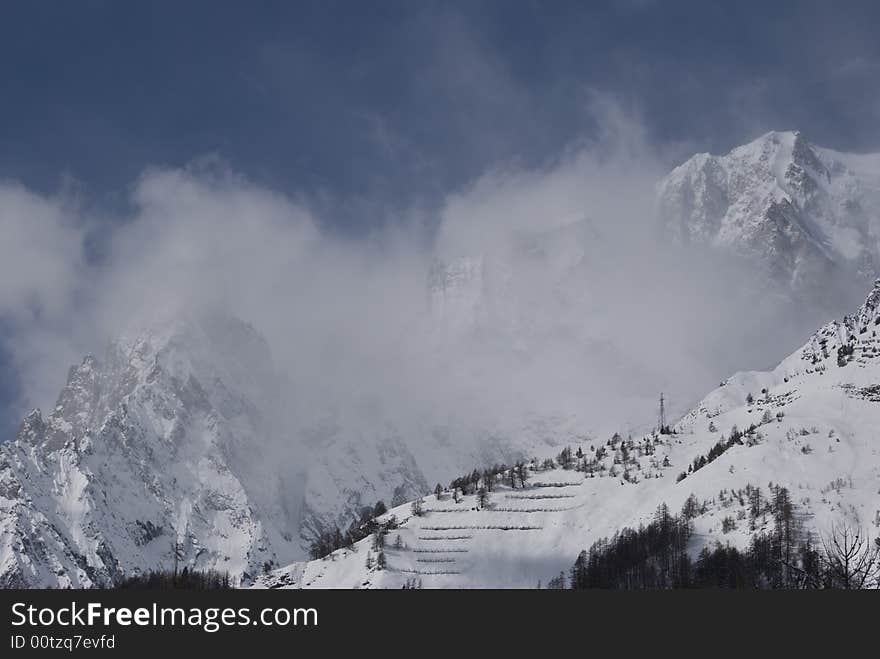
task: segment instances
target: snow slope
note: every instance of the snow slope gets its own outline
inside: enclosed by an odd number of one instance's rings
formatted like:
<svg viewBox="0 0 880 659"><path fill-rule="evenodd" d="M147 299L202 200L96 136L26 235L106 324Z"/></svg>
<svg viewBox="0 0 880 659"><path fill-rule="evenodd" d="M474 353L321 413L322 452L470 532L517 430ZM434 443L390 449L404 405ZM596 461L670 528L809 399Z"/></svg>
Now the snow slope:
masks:
<svg viewBox="0 0 880 659"><path fill-rule="evenodd" d="M399 588L417 579L424 588L534 587L568 569L582 549L622 528L648 521L661 502L677 511L693 492L702 506L694 525L693 553L715 540L746 546L751 535L773 523L762 517L750 529L742 493L747 486L761 488L767 496L771 483L788 488L807 532L825 534L834 522L846 520L868 529L871 536L880 535L880 337L880 280L855 314L821 327L805 345L768 372L744 372L731 377L674 426L675 434L606 439L595 443L571 438L572 449L581 448L591 467L587 470L543 469L535 459L525 488L498 483L486 509L479 510L474 494L456 503L450 493L425 496L422 516L413 515L410 503L393 508L382 520L394 515L401 524L385 538L386 569L366 568L368 554L374 564L377 556L370 537L319 560L293 564L258 578L259 587L346 588ZM695 459L705 455L723 437L729 437L734 426L745 433L743 439L697 471L686 473ZM721 521L729 516L737 528L724 532Z"/></svg>

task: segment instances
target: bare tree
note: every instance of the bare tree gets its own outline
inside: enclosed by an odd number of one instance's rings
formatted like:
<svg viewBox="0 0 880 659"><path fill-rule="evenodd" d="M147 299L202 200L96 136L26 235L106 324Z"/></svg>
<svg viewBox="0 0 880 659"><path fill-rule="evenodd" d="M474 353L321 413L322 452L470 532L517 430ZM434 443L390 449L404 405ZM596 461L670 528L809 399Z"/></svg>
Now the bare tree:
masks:
<svg viewBox="0 0 880 659"><path fill-rule="evenodd" d="M833 525L829 538L822 538L825 579L827 587L842 589L860 589L874 587L880 574L880 545L870 542L862 528L845 523Z"/></svg>

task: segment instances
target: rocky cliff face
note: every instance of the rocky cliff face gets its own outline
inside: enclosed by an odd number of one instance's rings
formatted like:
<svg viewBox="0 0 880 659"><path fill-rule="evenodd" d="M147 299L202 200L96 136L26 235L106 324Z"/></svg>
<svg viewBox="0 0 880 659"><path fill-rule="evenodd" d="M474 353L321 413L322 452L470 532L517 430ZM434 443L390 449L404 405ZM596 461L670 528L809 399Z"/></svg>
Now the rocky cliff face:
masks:
<svg viewBox="0 0 880 659"><path fill-rule="evenodd" d="M148 331L113 343L101 360L90 356L72 370L55 408L45 418L38 409L26 417L16 438L0 446L0 586L80 587L110 585L125 575L155 568L170 568L176 558L184 564L226 570L245 581L266 563L300 555L295 531L300 506L296 492L287 491L276 458L285 452L283 437L270 423L266 410L274 403L274 376L267 346L249 326L226 318L204 323L181 321L159 331Z"/></svg>

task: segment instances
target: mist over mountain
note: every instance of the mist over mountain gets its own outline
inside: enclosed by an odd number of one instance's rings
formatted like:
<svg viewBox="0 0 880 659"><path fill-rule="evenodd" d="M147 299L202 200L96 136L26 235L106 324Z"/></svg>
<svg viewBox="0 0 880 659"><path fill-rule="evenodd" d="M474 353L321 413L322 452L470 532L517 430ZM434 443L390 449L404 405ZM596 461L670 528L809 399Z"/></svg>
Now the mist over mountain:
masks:
<svg viewBox="0 0 880 659"><path fill-rule="evenodd" d="M311 540L333 526L346 527L378 499L398 506L467 469L548 454L571 442L646 431L655 425L659 392L665 392L671 416L682 415L731 372L768 368L824 322L853 308L876 261L876 189L869 156L849 156L815 148L795 133L770 134L726 157L696 156L664 178L660 160L629 125L599 142L568 152L541 168L498 167L448 197L432 227L417 212L362 241L329 234L304 204L253 184L216 161L143 173L131 192L132 213L109 225L66 198L43 197L14 185L0 188L0 206L14 235L0 261L9 272L0 300L23 393L20 405L48 411L28 414L15 440L3 445L3 573L6 584L99 585L182 558L195 566L227 569L246 584L263 568L304 558ZM100 243L102 258L88 255Z"/></svg>
<svg viewBox="0 0 880 659"><path fill-rule="evenodd" d="M571 443L558 454L461 474L444 487L375 517L368 536L327 548L315 560L290 564L261 575L255 585L265 588L489 588L575 587L586 571L596 580L590 587L625 589L706 587L729 588L877 588L880 584L876 561L880 523L878 416L880 361L880 279L860 305L844 317L821 326L801 347L767 371L738 372L726 379L677 422L640 434L571 438ZM617 542L633 551L615 567L601 562L602 554ZM695 574L714 575L703 585L678 581L681 562L692 566ZM682 546L662 540L663 524L681 529ZM712 552L740 552L740 563L713 563ZM843 546L850 557L850 563L834 562ZM763 567L751 575L744 556ZM820 564L826 573L819 581L812 581ZM679 550L679 561L662 559Z"/></svg>

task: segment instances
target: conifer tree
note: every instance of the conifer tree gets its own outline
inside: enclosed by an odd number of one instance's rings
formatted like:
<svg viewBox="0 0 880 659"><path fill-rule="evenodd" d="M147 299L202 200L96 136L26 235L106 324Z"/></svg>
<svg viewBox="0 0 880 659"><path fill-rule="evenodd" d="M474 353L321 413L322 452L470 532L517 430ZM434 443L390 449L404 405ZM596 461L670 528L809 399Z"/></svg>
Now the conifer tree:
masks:
<svg viewBox="0 0 880 659"><path fill-rule="evenodd" d="M477 499L479 508L482 509L486 507L489 501L489 492L484 486L478 490L477 495Z"/></svg>

